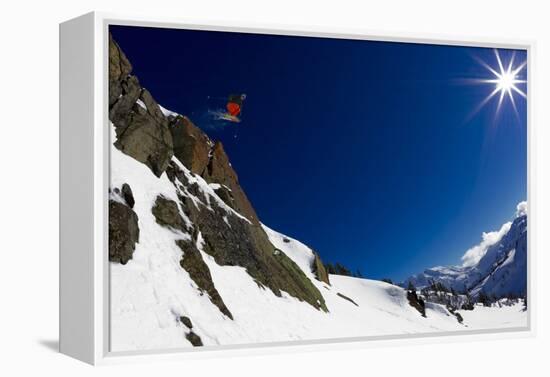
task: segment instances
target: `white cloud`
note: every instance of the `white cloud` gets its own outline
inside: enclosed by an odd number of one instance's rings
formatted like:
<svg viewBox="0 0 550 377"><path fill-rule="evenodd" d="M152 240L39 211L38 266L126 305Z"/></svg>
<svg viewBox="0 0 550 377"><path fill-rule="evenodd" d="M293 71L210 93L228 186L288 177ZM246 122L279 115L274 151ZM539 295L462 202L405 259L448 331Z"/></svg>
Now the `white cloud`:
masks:
<svg viewBox="0 0 550 377"><path fill-rule="evenodd" d="M486 254L488 248L493 245L499 242L502 238L509 230L511 226L512 222L508 222L503 224L500 230L491 232L483 232L482 237L482 241L477 245L471 248L462 256L463 266L468 267L472 266L478 263L481 258Z"/></svg>
<svg viewBox="0 0 550 377"><path fill-rule="evenodd" d="M506 222L498 231L486 232L482 232L482 241L477 245L467 250L461 259L463 263L463 267L469 267L478 263L481 258L485 255L489 247L499 242L502 238L510 229L512 222ZM527 201L521 201L516 208L516 217L527 215Z"/></svg>
<svg viewBox="0 0 550 377"><path fill-rule="evenodd" d="M522 215L527 215L527 203L526 201L522 201L517 205L516 216L517 217L524 216Z"/></svg>

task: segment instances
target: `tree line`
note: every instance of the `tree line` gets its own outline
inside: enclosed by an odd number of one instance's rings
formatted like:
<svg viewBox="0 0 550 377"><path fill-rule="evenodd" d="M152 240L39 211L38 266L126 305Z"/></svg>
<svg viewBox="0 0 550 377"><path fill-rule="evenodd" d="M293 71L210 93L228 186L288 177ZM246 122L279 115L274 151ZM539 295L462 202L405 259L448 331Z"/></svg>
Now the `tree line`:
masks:
<svg viewBox="0 0 550 377"><path fill-rule="evenodd" d="M327 263L324 265L327 272L327 273L335 275L340 275L353 277L362 278L364 277L360 270L358 268L354 271L346 267L342 264L338 262L334 263Z"/></svg>

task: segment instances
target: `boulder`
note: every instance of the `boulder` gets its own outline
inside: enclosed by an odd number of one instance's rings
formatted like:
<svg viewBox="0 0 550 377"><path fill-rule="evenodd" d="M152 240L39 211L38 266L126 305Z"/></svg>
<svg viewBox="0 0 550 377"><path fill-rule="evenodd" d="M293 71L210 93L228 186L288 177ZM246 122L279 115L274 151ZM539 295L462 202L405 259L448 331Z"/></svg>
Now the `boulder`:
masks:
<svg viewBox="0 0 550 377"><path fill-rule="evenodd" d="M136 243L139 242L139 235L138 216L131 208L117 201L109 200L109 261L125 264L132 258Z"/></svg>

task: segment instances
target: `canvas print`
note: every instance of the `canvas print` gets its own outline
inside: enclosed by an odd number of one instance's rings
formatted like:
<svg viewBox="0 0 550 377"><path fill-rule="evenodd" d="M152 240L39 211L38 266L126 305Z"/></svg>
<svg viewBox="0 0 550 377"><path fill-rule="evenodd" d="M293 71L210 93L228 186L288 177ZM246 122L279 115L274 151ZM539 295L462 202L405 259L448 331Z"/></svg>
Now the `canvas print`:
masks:
<svg viewBox="0 0 550 377"><path fill-rule="evenodd" d="M529 308L527 265L527 50L192 30L110 25L108 63L110 155L109 211L110 351L160 350L305 341L452 334L527 328Z"/></svg>

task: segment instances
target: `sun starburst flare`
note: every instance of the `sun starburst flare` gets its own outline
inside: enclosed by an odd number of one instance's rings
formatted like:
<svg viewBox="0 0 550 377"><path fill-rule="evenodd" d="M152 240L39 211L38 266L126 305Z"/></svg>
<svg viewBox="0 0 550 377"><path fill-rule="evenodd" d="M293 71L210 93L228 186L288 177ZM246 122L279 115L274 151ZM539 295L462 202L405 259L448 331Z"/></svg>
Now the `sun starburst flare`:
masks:
<svg viewBox="0 0 550 377"><path fill-rule="evenodd" d="M498 115L504 101L505 97L508 97L517 116L518 112L514 95L517 94L524 98L527 98L526 93L518 87L518 84L524 84L528 81L526 80L518 78L518 74L527 66L527 60L514 67L515 51L512 55L506 67L501 58L499 52L495 49L494 51L498 67L494 68L492 67L484 61L477 59L481 65L488 69L489 72L493 74L493 77L489 79L485 79L473 80L477 83L488 84L494 85L494 89L479 105L475 112L476 114L483 107L493 98L499 94L499 97L497 105L496 114Z"/></svg>

